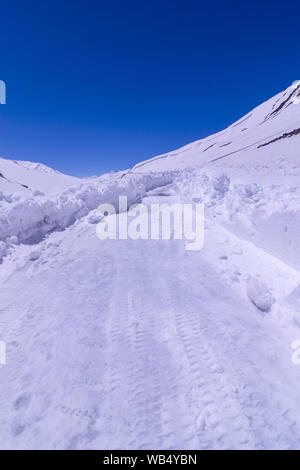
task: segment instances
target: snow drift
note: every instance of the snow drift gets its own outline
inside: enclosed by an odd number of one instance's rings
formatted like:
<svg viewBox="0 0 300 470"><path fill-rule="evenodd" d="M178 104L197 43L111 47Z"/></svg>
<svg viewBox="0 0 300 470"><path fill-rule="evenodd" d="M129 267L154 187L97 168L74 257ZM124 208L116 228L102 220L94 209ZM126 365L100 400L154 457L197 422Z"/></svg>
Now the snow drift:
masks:
<svg viewBox="0 0 300 470"><path fill-rule="evenodd" d="M47 194L36 191L29 194L0 192L0 199L1 203L0 210L0 239L2 243L2 256L6 253L8 245L20 243L36 243L42 239L44 235L55 230L62 230L71 225L77 220L86 215L103 203L111 203L117 207L119 195L127 195L129 205L140 201L147 191L159 186L172 182L175 172L168 171L145 174L133 174L129 172L113 177L106 182L96 179L83 181L75 186L70 186L59 194Z"/></svg>

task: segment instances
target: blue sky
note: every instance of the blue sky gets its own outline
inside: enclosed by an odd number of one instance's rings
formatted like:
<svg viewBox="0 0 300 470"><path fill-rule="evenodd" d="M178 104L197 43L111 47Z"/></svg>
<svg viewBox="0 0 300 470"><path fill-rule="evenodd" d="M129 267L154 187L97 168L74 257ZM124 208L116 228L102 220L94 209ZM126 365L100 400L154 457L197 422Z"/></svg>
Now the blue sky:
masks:
<svg viewBox="0 0 300 470"><path fill-rule="evenodd" d="M293 81L299 78L300 6L295 3L277 4L273 2L250 2L152 1L76 1L13 1L0 3L0 49L1 53L0 78L7 83L7 105L0 105L0 156L42 162L64 172L81 176L101 173L114 169L124 169L142 160L171 150L224 128L254 107L288 86Z"/></svg>

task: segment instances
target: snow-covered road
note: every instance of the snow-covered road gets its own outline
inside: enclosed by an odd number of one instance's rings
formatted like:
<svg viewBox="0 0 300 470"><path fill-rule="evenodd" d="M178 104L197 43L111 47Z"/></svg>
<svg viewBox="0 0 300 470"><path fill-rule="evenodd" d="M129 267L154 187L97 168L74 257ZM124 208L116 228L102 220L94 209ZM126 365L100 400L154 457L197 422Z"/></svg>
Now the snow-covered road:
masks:
<svg viewBox="0 0 300 470"><path fill-rule="evenodd" d="M261 313L247 298L243 278L243 252L247 259L261 256L256 248L237 238L211 220L206 221L206 247L200 252L186 252L183 241L141 240L101 241L96 237L95 228L86 216L63 232L53 233L33 248L40 252L39 260L29 261L28 254L34 249L27 245L16 247L14 255L7 260L0 281L5 287L0 294L1 316L1 333L7 344L7 364L0 367L0 413L1 419L0 438L1 448L101 449L149 449L300 448L300 399L297 388L300 378L300 369L292 364L290 344L296 331L282 319L282 306L267 316ZM290 288L299 281L295 272L268 255L264 254L269 270L282 271ZM154 199L163 202L168 198L166 193Z"/></svg>

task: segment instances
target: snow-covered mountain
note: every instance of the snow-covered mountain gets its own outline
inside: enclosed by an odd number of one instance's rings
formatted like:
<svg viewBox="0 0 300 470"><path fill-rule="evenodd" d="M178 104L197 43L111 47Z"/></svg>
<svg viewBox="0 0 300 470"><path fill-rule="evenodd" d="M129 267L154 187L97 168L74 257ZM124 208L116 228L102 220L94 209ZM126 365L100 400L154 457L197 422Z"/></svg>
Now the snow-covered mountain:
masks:
<svg viewBox="0 0 300 470"><path fill-rule="evenodd" d="M0 191L11 192L20 192L25 194L32 193L39 191L50 193L57 191L62 191L65 187L79 183L78 178L65 175L42 164L37 163L9 160L0 158Z"/></svg>
<svg viewBox="0 0 300 470"><path fill-rule="evenodd" d="M300 86L297 82L223 131L177 150L141 163L126 171L83 180L63 175L42 165L0 159L0 340L6 343L6 365L0 365L0 448L51 449L173 449L263 449L300 448L300 397L299 392L300 364L300 191L299 182L300 160ZM117 204L119 195L126 195L130 205L142 201L144 205L202 202L205 207L205 242L202 251L186 251L184 240L99 240L95 231L101 215L97 209L101 203Z"/></svg>
<svg viewBox="0 0 300 470"><path fill-rule="evenodd" d="M145 172L160 168L161 169L186 168L187 166L196 167L219 162L222 166L248 166L256 164L261 165L271 165L276 157L286 157L289 166L299 163L299 153L297 153L297 140L292 139L300 134L299 108L300 100L300 80L286 90L255 109L223 131L209 137L187 145L173 152L156 157L145 162L139 163L135 168Z"/></svg>

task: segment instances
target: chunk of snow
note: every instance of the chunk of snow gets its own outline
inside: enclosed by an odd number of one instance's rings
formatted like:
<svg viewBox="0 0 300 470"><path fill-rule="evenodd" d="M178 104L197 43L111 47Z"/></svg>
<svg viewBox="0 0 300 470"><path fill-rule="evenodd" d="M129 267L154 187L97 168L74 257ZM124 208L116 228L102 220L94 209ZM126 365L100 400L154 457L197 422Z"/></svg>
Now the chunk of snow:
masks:
<svg viewBox="0 0 300 470"><path fill-rule="evenodd" d="M40 252L38 251L33 251L35 252L31 252L29 256L30 261L35 261L39 259L40 257Z"/></svg>
<svg viewBox="0 0 300 470"><path fill-rule="evenodd" d="M270 310L275 300L267 285L263 281L256 277L253 277L248 281L247 286L247 294L252 303L260 310L266 312Z"/></svg>
<svg viewBox="0 0 300 470"><path fill-rule="evenodd" d="M215 197L218 197L223 198L228 191L229 191L230 185L230 179L227 175L223 174L223 175L215 179L214 183Z"/></svg>
<svg viewBox="0 0 300 470"><path fill-rule="evenodd" d="M260 186L258 184L254 183L250 184L245 186L245 193L247 198L251 198L254 196L258 195L258 194L261 190Z"/></svg>
<svg viewBox="0 0 300 470"><path fill-rule="evenodd" d="M10 247L14 245L18 245L19 243L18 237L16 236L13 236L9 237L6 241L8 246Z"/></svg>
<svg viewBox="0 0 300 470"><path fill-rule="evenodd" d="M91 224L97 224L102 220L103 216L103 214L91 213L93 214L90 214L88 218L88 222Z"/></svg>

